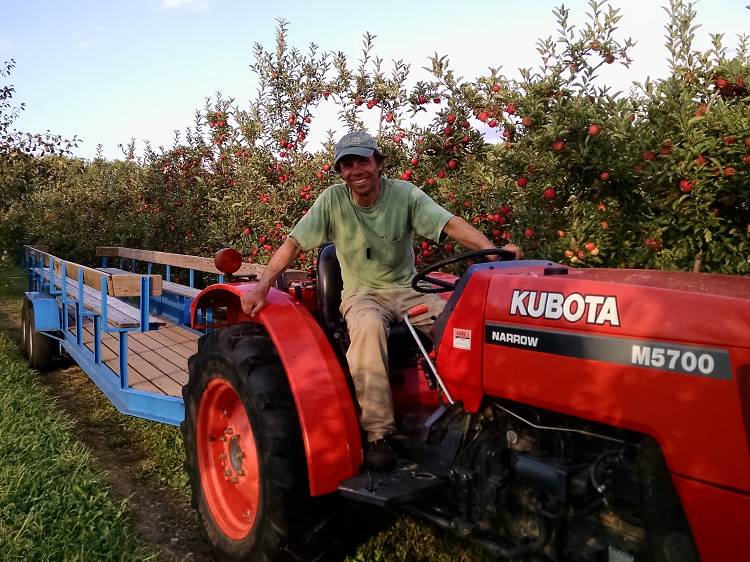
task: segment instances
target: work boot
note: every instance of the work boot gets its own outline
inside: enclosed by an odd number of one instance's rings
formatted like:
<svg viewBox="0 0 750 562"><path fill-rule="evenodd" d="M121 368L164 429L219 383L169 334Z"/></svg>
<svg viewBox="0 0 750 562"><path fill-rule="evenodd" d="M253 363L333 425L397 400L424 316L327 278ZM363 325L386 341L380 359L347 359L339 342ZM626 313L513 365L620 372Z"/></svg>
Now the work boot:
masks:
<svg viewBox="0 0 750 562"><path fill-rule="evenodd" d="M375 471L386 471L391 469L395 466L397 458L395 453L390 444L387 438L382 438L368 443L365 452L365 464L367 469Z"/></svg>

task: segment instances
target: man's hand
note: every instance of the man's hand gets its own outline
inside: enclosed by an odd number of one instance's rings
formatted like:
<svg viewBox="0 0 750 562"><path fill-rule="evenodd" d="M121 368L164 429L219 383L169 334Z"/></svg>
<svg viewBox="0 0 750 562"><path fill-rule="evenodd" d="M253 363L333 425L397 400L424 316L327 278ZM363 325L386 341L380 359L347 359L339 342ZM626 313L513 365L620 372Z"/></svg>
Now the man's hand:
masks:
<svg viewBox="0 0 750 562"><path fill-rule="evenodd" d="M450 237L456 240L467 248L474 250L489 249L495 248L495 246L483 233L468 223L462 218L458 216L453 216L446 224L443 230ZM523 253L521 249L514 244L507 244L501 248L515 254L515 259L523 259ZM489 261L496 261L499 256L486 256Z"/></svg>
<svg viewBox="0 0 750 562"><path fill-rule="evenodd" d="M245 314L255 317L267 304L267 297L269 290L279 275L289 267L297 257L300 251L292 237L288 236L284 242L276 251L265 268L261 277L257 284L248 292L241 295L241 308Z"/></svg>
<svg viewBox="0 0 750 562"><path fill-rule="evenodd" d="M514 244L510 243L503 246L502 249L505 250L512 252L515 254L515 259L523 259L524 255L523 252L520 247L519 247Z"/></svg>
<svg viewBox="0 0 750 562"><path fill-rule="evenodd" d="M241 295L241 307L244 314L254 317L267 305L267 299L268 289L258 284L251 290Z"/></svg>

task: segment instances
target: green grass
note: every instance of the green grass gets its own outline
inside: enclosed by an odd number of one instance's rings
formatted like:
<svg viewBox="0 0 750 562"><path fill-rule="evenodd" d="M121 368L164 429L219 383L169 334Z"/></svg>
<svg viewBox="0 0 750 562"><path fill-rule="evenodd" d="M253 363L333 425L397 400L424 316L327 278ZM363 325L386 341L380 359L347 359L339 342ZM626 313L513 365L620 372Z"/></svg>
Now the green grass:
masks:
<svg viewBox="0 0 750 562"><path fill-rule="evenodd" d="M55 560L144 560L156 560L156 554L139 543L128 522L126 502L116 501L109 494L103 474L95 469L90 452L76 439L72 423L40 384L21 356L15 343L4 333L0 333L0 561ZM0 319L5 324L20 308L20 291L24 284L18 270L2 263L0 267Z"/></svg>
<svg viewBox="0 0 750 562"><path fill-rule="evenodd" d="M437 529L423 522L407 516L401 516L393 526L374 537L357 549L357 550L346 562L488 562L493 559L477 547L459 539L451 533Z"/></svg>

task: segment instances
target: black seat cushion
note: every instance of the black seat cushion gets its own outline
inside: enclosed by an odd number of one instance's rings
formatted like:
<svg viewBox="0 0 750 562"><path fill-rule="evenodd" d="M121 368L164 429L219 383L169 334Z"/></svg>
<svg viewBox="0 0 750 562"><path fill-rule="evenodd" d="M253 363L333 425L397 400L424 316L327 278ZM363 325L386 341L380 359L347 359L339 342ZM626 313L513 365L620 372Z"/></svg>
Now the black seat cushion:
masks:
<svg viewBox="0 0 750 562"><path fill-rule="evenodd" d="M340 266L337 258L335 245L329 244L320 249L317 264L317 297L321 323L328 337L344 355L349 342L346 324L340 312L341 296L343 285ZM389 328L388 346L391 363L411 360L418 350L413 338L405 324L401 322L393 322ZM420 339L428 351L433 347L430 338L417 330Z"/></svg>

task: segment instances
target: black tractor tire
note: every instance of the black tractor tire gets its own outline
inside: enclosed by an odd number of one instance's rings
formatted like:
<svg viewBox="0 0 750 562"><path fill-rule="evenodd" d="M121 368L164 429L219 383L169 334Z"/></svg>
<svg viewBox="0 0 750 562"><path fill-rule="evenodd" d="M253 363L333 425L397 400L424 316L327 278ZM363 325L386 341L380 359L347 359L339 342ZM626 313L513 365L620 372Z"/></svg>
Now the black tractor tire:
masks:
<svg viewBox="0 0 750 562"><path fill-rule="evenodd" d="M49 369L55 356L59 351L59 343L55 340L35 330L35 325L33 309L33 305L28 299L24 299L22 311L22 328L23 350L28 358L30 366L35 369L41 371Z"/></svg>
<svg viewBox="0 0 750 562"><path fill-rule="evenodd" d="M329 545L320 544L324 522L331 514L332 497L312 498L309 491L306 460L298 416L286 374L272 342L262 326L250 323L224 327L200 338L198 352L189 359L189 381L184 387L185 419L181 426L186 452L186 468L191 482L193 502L216 559L222 561L272 561L329 559ZM222 433L222 415L228 421Z"/></svg>

